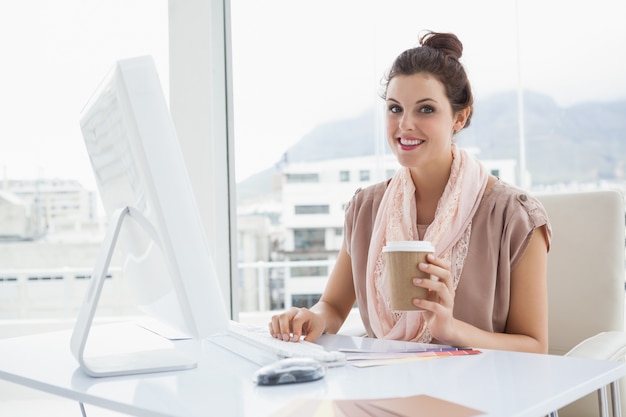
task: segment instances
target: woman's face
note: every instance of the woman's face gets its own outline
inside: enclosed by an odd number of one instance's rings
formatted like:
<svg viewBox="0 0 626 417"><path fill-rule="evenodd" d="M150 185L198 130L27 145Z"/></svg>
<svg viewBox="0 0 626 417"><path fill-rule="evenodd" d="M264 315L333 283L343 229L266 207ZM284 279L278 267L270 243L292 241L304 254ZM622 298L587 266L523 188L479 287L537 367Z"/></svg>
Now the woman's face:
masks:
<svg viewBox="0 0 626 417"><path fill-rule="evenodd" d="M435 164L445 164L449 167L452 161L451 147L453 132L461 129L465 123L467 117L464 111L454 114L442 83L434 77L428 74L419 73L412 75L399 75L390 80L387 87L386 100L386 123L388 143L401 165L410 168L427 168Z"/></svg>

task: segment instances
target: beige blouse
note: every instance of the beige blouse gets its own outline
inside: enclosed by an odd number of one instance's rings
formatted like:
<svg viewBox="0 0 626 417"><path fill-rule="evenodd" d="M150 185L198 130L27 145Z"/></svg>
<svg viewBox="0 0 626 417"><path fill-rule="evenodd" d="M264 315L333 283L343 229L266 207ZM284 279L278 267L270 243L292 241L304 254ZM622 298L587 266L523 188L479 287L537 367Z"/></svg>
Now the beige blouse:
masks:
<svg viewBox="0 0 626 417"><path fill-rule="evenodd" d="M551 232L547 213L539 201L529 194L513 186L497 180L484 196L473 218L469 248L455 296L454 317L482 329L494 332L504 332L509 310L510 296L510 275L525 252L534 229L546 225L548 240ZM386 181L358 190L346 208L345 225L345 246L351 258L354 285L360 314L368 335L373 336L368 315L365 278L368 252L372 230L377 211L388 182Z"/></svg>

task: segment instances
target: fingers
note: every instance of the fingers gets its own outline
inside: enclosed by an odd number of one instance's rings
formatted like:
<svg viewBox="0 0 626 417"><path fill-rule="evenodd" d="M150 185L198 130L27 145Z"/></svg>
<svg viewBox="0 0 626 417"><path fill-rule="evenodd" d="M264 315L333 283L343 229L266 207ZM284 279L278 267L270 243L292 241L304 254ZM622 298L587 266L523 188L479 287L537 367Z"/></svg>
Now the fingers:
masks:
<svg viewBox="0 0 626 417"><path fill-rule="evenodd" d="M440 303L432 300L426 299L413 299L413 304L422 309L435 314L444 314L445 308Z"/></svg>
<svg viewBox="0 0 626 417"><path fill-rule="evenodd" d="M315 324L318 317L316 314L305 308L301 308L293 318L291 323L292 331L292 337L291 341L295 342L300 341L301 336L305 336L303 340L312 341L320 337L321 331L315 330L320 327Z"/></svg>
<svg viewBox="0 0 626 417"><path fill-rule="evenodd" d="M269 329L270 333L273 337L287 341L292 340L292 335L294 331L292 327L292 320L299 312L299 308L292 308L288 310L277 315L272 316L271 320L269 324ZM302 333L301 328L299 333Z"/></svg>
<svg viewBox="0 0 626 417"><path fill-rule="evenodd" d="M452 307L454 300L454 290L450 270L450 264L432 255L428 255L427 259L428 263L420 263L418 267L422 271L430 275L430 279L422 279L416 278L414 281L415 285L429 289L429 300L447 307ZM419 307L426 308L425 304L421 302Z"/></svg>
<svg viewBox="0 0 626 417"><path fill-rule="evenodd" d="M431 279L424 279L416 278L413 283L418 286L429 290L428 300L432 301L433 303L441 305L445 307L453 307L454 299L453 293L444 282ZM415 299L414 302L419 304L419 307L428 309L429 310L433 310L430 308L426 308L422 300Z"/></svg>
<svg viewBox="0 0 626 417"><path fill-rule="evenodd" d="M427 257L427 263L421 263L417 266L421 271L425 272L431 275L431 280L436 281L442 280L452 291L452 281L450 271L450 264L439 258L436 258L434 255L430 254Z"/></svg>
<svg viewBox="0 0 626 417"><path fill-rule="evenodd" d="M306 308L298 308L294 307L282 313L273 316L269 324L269 332L274 337L286 341L298 342L303 334L306 340L316 340L321 334L320 326L315 326L313 322L317 316Z"/></svg>

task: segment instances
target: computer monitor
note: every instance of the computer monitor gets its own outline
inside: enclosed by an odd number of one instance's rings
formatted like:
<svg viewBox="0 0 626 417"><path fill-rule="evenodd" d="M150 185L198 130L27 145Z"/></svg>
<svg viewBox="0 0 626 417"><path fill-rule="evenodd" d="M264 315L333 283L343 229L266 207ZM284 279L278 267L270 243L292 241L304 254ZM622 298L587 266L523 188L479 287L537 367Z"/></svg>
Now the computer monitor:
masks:
<svg viewBox="0 0 626 417"><path fill-rule="evenodd" d="M80 118L81 129L109 224L108 230L72 335L71 348L83 369L91 376L107 376L183 369L195 366L193 359L179 357L172 351L143 353L131 357L113 356L90 358L85 356L85 347L109 264L114 254L121 259L122 278L132 290L132 296L139 308L152 317L186 333L197 340L228 329L228 318L224 300L216 276L205 233L176 133L152 56L145 56L118 61L84 108Z"/></svg>

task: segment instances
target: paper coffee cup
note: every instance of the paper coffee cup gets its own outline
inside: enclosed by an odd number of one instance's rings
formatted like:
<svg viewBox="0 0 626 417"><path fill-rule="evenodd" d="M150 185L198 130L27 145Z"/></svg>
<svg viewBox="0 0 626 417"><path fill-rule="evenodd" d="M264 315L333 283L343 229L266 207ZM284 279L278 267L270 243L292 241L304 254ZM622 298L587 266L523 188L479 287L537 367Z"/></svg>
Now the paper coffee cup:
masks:
<svg viewBox="0 0 626 417"><path fill-rule="evenodd" d="M391 309L397 311L417 311L422 310L414 305L412 301L414 298L425 299L428 294L428 289L418 287L413 284L413 278L430 278L429 274L427 274L418 269L418 264L426 261L427 254L434 253L435 248L430 241L389 241L382 250L385 261L385 267L386 281L389 289Z"/></svg>

